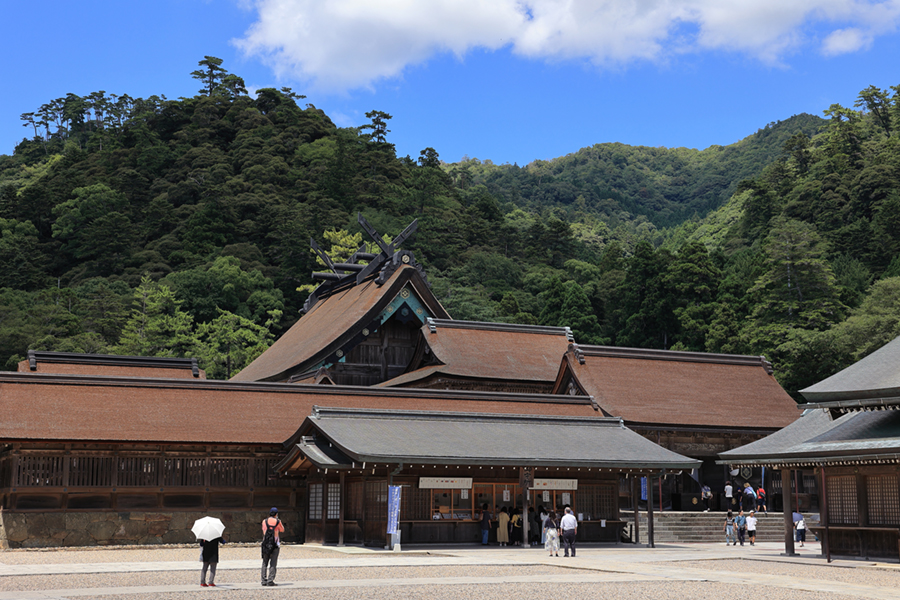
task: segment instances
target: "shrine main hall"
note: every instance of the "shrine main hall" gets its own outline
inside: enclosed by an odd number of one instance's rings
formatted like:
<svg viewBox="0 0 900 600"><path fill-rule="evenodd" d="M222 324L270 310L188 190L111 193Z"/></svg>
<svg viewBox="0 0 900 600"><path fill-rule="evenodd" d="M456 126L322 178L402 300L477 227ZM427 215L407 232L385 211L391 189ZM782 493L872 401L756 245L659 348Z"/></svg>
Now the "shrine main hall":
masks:
<svg viewBox="0 0 900 600"><path fill-rule="evenodd" d="M266 351L229 381L209 381L193 359L69 354L31 351L15 372L0 372L0 544L4 547L68 546L194 542L189 526L207 513L224 519L230 541L258 541L260 516L276 505L286 526L286 542L386 545L388 486L401 486L399 529L404 543L480 542L479 520L485 504L496 519L497 509L572 508L580 521L580 540L618 542L623 532L622 508L667 509L698 496L700 481L718 490L729 470L716 462L718 454L754 442L794 422L801 412L775 380L771 365L761 357L581 345L568 328L453 320L432 292L423 269L410 251L398 249L414 225L388 245L361 219L380 252L359 251L344 264L320 254L329 271L315 275L321 283L306 302L304 316Z"/></svg>

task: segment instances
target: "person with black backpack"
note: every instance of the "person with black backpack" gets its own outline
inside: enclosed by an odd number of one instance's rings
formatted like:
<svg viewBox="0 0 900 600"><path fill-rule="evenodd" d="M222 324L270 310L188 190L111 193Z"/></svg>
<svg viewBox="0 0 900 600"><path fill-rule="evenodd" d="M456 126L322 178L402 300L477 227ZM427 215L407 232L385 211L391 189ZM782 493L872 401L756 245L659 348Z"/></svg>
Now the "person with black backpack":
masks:
<svg viewBox="0 0 900 600"><path fill-rule="evenodd" d="M261 586L276 586L274 581L276 574L277 562L280 549L280 538L279 534L284 532L284 527L278 516L278 511L276 507L272 507L269 516L262 523L263 538L261 546L262 563L261 574Z"/></svg>

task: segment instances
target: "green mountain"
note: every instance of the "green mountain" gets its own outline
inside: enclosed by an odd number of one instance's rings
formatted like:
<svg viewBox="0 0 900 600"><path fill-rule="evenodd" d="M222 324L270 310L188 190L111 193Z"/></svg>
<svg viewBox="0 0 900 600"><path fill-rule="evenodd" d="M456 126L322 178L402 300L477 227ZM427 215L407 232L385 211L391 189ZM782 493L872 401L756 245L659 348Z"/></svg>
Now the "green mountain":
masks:
<svg viewBox="0 0 900 600"><path fill-rule="evenodd" d="M571 326L580 342L688 350L764 354L774 362L778 379L792 392L858 358L878 342L898 334L900 214L900 157L895 130L900 126L898 95L872 88L861 92L858 110L831 106L822 119L804 114L767 126L737 144L700 151L600 144L554 160L519 167L474 160L445 165L431 147L415 158L397 156L389 135L390 115L373 109L360 128L341 128L291 89L262 89L251 99L240 78L222 69L220 60L207 56L193 75L203 88L192 98L108 96L104 92L56 99L23 116L35 135L0 160L0 264L15 266L0 270L0 364L12 369L28 349L198 356L211 377L226 377L247 363L298 318L317 264L308 244L312 237L338 256L359 246L357 211L386 236L395 236L415 217L420 230L404 243L425 265L436 294L455 318Z"/></svg>
<svg viewBox="0 0 900 600"><path fill-rule="evenodd" d="M725 203L742 180L756 175L767 165L781 156L785 143L798 132L813 137L827 122L809 114L802 114L766 126L738 143L727 146L713 146L704 150L637 147L616 143L598 144L550 161L535 161L524 167L494 164L489 161L467 160L448 166L448 172L460 183L484 184L493 195L530 210L560 207L572 215L577 207L584 207L607 220L642 215L659 228L676 225L688 219L703 215Z"/></svg>

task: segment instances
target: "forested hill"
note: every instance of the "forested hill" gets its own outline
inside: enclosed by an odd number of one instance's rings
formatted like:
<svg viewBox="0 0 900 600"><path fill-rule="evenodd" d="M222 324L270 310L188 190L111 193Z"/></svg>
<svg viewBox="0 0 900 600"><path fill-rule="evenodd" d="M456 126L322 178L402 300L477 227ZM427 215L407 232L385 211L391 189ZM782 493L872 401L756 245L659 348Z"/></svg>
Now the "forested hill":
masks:
<svg viewBox="0 0 900 600"><path fill-rule="evenodd" d="M786 142L798 132L812 138L825 124L826 120L807 114L801 114L766 126L738 143L727 146L713 146L702 151L685 148L672 149L629 146L617 143L598 144L550 161L535 161L524 167L470 159L448 166L448 171L460 185L483 184L492 194L529 210L540 211L549 207L573 208L581 206L615 224L623 213L627 221L640 214L659 228L673 226L693 217L702 216L723 204L732 195L740 181L755 176L767 165L781 156Z"/></svg>
<svg viewBox="0 0 900 600"><path fill-rule="evenodd" d="M227 377L251 360L298 318L315 263L307 241L313 237L336 255L359 246L357 211L386 236L396 236L413 218L419 218L419 232L404 243L424 264L436 295L455 318L571 326L579 342L766 355L775 363L776 374L792 393L897 334L900 263L891 261L900 247L900 157L895 130L900 127L898 95L871 88L860 93L859 110L833 106L822 119L803 115L765 127L736 145L699 151L654 149L602 144L553 161L520 167L476 161L444 165L435 150L426 147L418 157L398 157L390 140L390 115L373 109L359 128L337 128L326 114L289 89L263 89L251 98L239 76L229 74L215 57L206 57L194 75L201 90L192 98L135 98L99 93L55 99L22 116L30 136L0 160L0 360L0 367L12 368L28 349L125 354L197 356L211 377Z"/></svg>

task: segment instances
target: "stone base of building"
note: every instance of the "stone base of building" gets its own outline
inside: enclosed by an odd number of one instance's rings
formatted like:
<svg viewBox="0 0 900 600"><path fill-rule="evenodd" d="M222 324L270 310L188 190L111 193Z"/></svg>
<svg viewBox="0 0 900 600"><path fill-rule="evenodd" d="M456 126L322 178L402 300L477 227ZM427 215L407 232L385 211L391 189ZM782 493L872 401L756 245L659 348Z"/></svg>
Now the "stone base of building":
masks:
<svg viewBox="0 0 900 600"><path fill-rule="evenodd" d="M230 542L257 542L262 538L261 523L268 513L264 511L247 511L169 512L22 512L0 511L0 549L25 548L167 544L193 543L197 540L190 530L194 522L205 515L219 518L227 525L223 537ZM284 540L290 542L303 540L303 526L300 513L287 511L278 515L285 527Z"/></svg>

